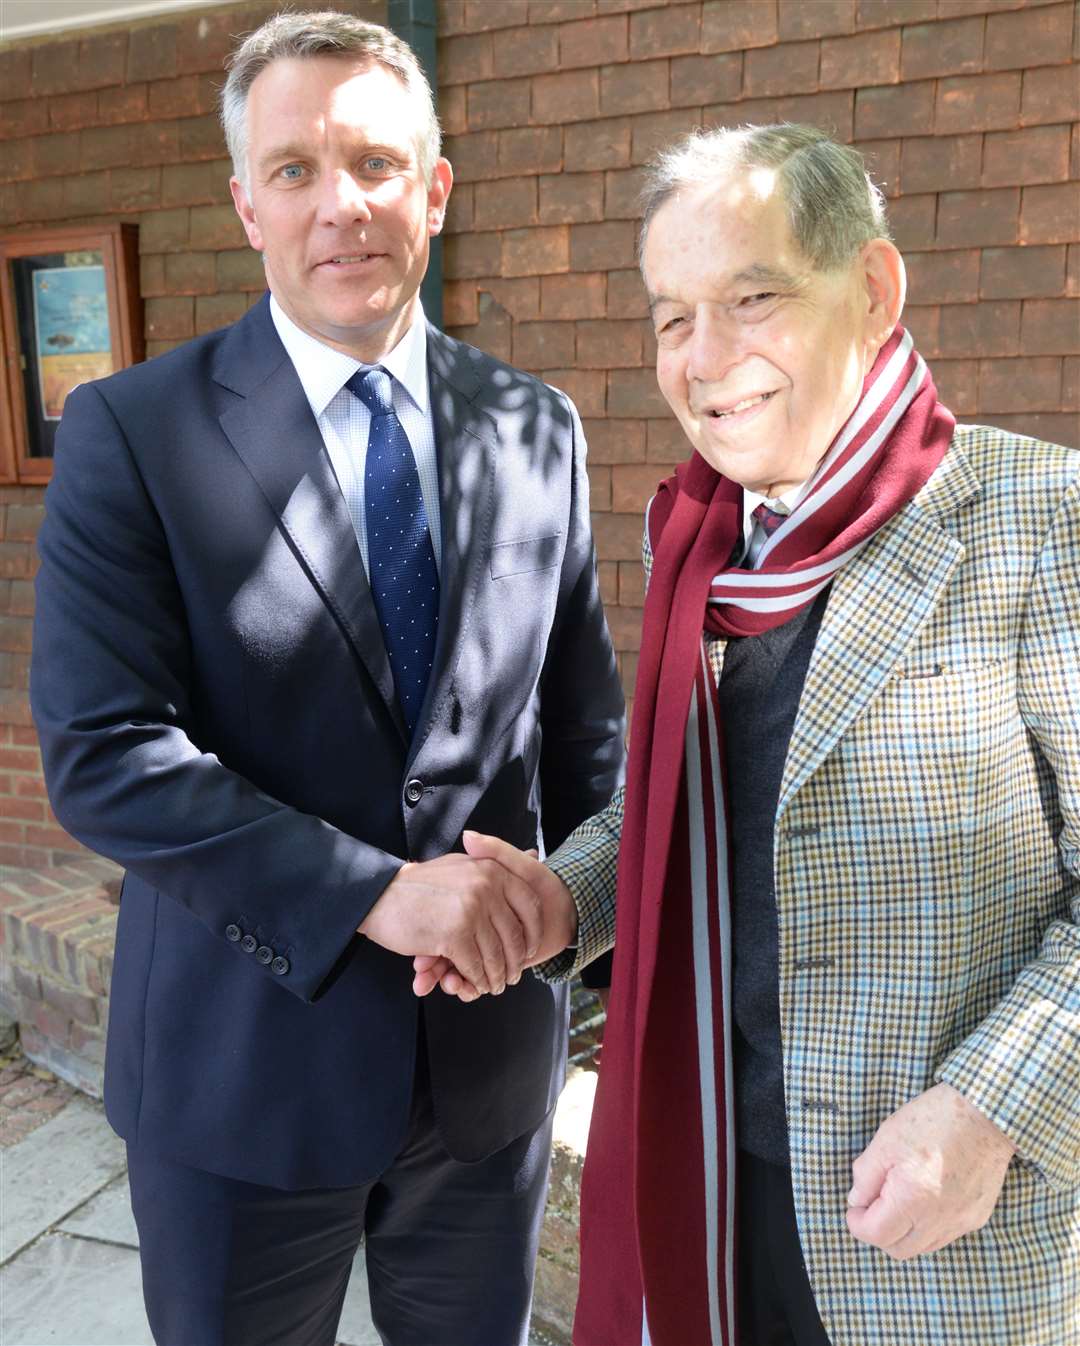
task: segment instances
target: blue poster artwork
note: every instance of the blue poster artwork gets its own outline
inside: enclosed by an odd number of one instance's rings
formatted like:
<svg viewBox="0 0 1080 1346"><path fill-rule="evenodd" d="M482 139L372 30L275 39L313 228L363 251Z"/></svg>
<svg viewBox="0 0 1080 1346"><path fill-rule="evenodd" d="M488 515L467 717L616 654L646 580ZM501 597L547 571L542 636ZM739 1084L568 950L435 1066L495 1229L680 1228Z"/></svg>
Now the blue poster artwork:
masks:
<svg viewBox="0 0 1080 1346"><path fill-rule="evenodd" d="M112 372L111 346L104 266L42 268L33 272L34 311L42 414L46 420L59 420L67 394L80 383L105 376Z"/></svg>

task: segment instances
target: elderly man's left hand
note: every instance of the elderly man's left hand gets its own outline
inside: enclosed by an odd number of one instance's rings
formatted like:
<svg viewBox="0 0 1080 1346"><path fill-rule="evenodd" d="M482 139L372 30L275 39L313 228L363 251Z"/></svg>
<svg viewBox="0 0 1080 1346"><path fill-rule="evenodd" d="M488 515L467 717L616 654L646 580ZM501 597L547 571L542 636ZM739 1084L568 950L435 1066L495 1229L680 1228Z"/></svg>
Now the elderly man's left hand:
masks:
<svg viewBox="0 0 1080 1346"><path fill-rule="evenodd" d="M985 1224L995 1207L1015 1146L1002 1131L949 1084L938 1084L900 1108L882 1123L866 1150L853 1162L854 1183L848 1198L847 1224L854 1238L883 1249L892 1259L904 1260L937 1250Z"/></svg>

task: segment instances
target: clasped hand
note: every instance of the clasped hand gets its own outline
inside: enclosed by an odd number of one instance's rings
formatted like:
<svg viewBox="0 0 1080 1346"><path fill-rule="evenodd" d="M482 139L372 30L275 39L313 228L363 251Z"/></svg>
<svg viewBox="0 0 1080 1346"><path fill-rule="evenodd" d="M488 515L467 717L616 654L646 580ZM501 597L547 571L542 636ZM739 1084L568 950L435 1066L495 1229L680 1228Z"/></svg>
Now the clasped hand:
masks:
<svg viewBox="0 0 1080 1346"><path fill-rule="evenodd" d="M360 933L392 951L414 957L414 992L425 996L439 984L448 993L470 1001L485 993L500 994L508 984L516 984L525 968L557 954L576 938L576 910L566 885L532 855L498 839L466 831L464 839L467 854L451 854L429 861L404 864L358 928Z"/></svg>

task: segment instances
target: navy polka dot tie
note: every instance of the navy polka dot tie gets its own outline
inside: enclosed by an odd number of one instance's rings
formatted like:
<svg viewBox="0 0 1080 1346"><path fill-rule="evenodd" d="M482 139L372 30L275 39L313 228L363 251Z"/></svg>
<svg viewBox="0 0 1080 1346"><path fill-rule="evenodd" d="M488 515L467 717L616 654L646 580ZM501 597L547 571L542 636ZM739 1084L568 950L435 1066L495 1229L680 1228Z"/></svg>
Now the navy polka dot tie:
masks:
<svg viewBox="0 0 1080 1346"><path fill-rule="evenodd" d="M433 663L438 621L439 583L426 512L412 448L392 405L391 376L380 367L359 370L345 384L371 411L365 470L365 507L370 583L402 711L411 737L416 726Z"/></svg>

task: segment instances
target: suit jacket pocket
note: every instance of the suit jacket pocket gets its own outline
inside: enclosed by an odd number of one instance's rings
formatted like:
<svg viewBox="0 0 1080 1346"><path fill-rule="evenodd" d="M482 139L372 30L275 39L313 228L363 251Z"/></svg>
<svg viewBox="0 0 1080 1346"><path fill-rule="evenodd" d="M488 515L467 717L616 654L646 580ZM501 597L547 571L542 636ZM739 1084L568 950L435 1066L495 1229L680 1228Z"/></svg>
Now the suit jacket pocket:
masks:
<svg viewBox="0 0 1080 1346"><path fill-rule="evenodd" d="M562 538L560 533L547 536L529 538L492 544L490 556L490 571L493 579L516 574L548 569L560 564L562 552Z"/></svg>

